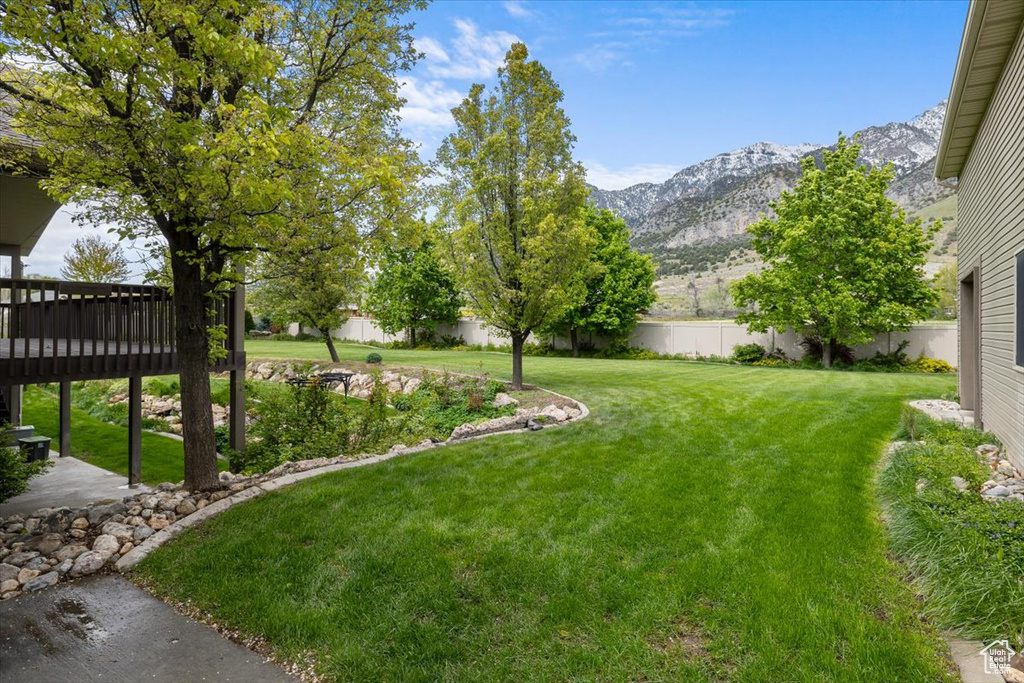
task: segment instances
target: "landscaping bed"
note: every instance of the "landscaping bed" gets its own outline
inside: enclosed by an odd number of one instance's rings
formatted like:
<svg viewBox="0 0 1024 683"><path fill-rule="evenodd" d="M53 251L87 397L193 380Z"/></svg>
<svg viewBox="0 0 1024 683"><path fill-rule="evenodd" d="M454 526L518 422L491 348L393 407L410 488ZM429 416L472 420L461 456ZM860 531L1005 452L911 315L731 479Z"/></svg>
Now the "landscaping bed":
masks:
<svg viewBox="0 0 1024 683"><path fill-rule="evenodd" d="M1007 638L1017 651L1024 649L1024 477L1001 454L1001 448L991 434L926 417L915 408L908 408L903 415L900 438L893 446L879 478L893 548L910 569L914 585L922 595L924 613L942 627L985 643Z"/></svg>

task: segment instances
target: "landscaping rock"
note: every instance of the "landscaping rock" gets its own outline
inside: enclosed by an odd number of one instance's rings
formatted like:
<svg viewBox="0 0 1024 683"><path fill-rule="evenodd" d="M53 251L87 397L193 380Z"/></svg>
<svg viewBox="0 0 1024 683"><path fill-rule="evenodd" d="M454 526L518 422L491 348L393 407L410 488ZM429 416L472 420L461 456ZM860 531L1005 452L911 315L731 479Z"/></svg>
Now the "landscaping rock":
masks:
<svg viewBox="0 0 1024 683"><path fill-rule="evenodd" d="M49 567L48 559L44 557L38 557L31 560L23 566L25 569L29 569L43 571Z"/></svg>
<svg viewBox="0 0 1024 683"><path fill-rule="evenodd" d="M0 582L11 580L16 580L20 570L19 567L8 563L0 563Z"/></svg>
<svg viewBox="0 0 1024 683"><path fill-rule="evenodd" d="M965 491L968 487L968 482L962 478L958 476L952 476L951 480L953 484L958 491Z"/></svg>
<svg viewBox="0 0 1024 683"><path fill-rule="evenodd" d="M85 545L77 544L62 547L55 555L55 557L58 561L73 560L83 553L87 551L88 549Z"/></svg>
<svg viewBox="0 0 1024 683"><path fill-rule="evenodd" d="M55 585L60 578L60 574L55 571L50 571L35 578L25 584L23 588L26 592L33 592Z"/></svg>
<svg viewBox="0 0 1024 683"><path fill-rule="evenodd" d="M107 522L101 529L101 534L113 536L120 544L130 540L133 536L134 530L132 526L126 524L114 522Z"/></svg>
<svg viewBox="0 0 1024 683"><path fill-rule="evenodd" d="M94 573L103 567L108 557L96 551L88 551L79 556L75 561L71 569L68 573L73 577L79 577Z"/></svg>
<svg viewBox="0 0 1024 683"><path fill-rule="evenodd" d="M39 556L41 553L34 551L26 551L22 552L17 552L6 558L6 563L18 567L22 566L32 559Z"/></svg>
<svg viewBox="0 0 1024 683"><path fill-rule="evenodd" d="M194 512L198 509L192 499L186 499L179 504L176 508L176 513L179 515L186 516Z"/></svg>
<svg viewBox="0 0 1024 683"><path fill-rule="evenodd" d="M40 528L47 531L56 533L63 532L70 528L71 524L76 516L75 512L66 507L55 509L50 513L41 519Z"/></svg>
<svg viewBox="0 0 1024 683"><path fill-rule="evenodd" d="M89 520L85 517L79 517L72 521L72 528L82 530L89 528Z"/></svg>
<svg viewBox="0 0 1024 683"><path fill-rule="evenodd" d="M1010 488L1001 485L997 485L989 489L985 493L986 496L994 498L1003 498L1009 496L1012 492Z"/></svg>
<svg viewBox="0 0 1024 683"><path fill-rule="evenodd" d="M155 531L159 531L165 528L171 524L167 519L159 518L154 518L149 521L149 527Z"/></svg>
<svg viewBox="0 0 1024 683"><path fill-rule="evenodd" d="M151 536L155 533L154 529L149 526L139 526L135 528L133 535L133 541L137 543L143 541Z"/></svg>
<svg viewBox="0 0 1024 683"><path fill-rule="evenodd" d="M549 405L542 410L540 414L548 417L557 422L563 422L569 418L565 411L554 405Z"/></svg>
<svg viewBox="0 0 1024 683"><path fill-rule="evenodd" d="M510 405L519 405L519 400L512 397L509 394L502 392L496 394L492 404L493 407L498 408L504 407Z"/></svg>
<svg viewBox="0 0 1024 683"><path fill-rule="evenodd" d="M63 537L58 533L46 533L32 538L26 541L25 545L26 549L38 551L41 554L47 555L51 553L61 546L63 542Z"/></svg>
<svg viewBox="0 0 1024 683"><path fill-rule="evenodd" d="M101 554L110 555L117 553L121 545L117 538L109 534L100 534L93 543L92 550Z"/></svg>
<svg viewBox="0 0 1024 683"><path fill-rule="evenodd" d="M109 519L115 515L125 513L126 507L123 502L112 502L108 504L93 506L88 513L88 520L91 525L97 525Z"/></svg>
<svg viewBox="0 0 1024 683"><path fill-rule="evenodd" d="M18 590L20 585L17 578L1 581L0 584L0 594Z"/></svg>
<svg viewBox="0 0 1024 683"><path fill-rule="evenodd" d="M55 567L55 571L63 575L67 573L73 566L74 560L70 559L66 559Z"/></svg>
<svg viewBox="0 0 1024 683"><path fill-rule="evenodd" d="M17 579L20 584L24 584L38 576L40 574L40 570L24 568L19 571Z"/></svg>

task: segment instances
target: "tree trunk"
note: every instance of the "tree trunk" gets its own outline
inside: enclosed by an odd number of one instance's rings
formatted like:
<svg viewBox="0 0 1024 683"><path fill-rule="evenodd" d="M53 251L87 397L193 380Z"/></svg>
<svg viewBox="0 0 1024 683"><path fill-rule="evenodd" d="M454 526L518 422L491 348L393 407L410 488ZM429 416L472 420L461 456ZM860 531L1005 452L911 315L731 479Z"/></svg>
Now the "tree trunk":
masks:
<svg viewBox="0 0 1024 683"><path fill-rule="evenodd" d="M522 366L524 341L527 335L523 334L512 334L512 390L521 390L523 387L523 373Z"/></svg>
<svg viewBox="0 0 1024 683"><path fill-rule="evenodd" d="M572 354L574 358L579 358L579 351L578 332L577 328L573 327L570 331L570 335Z"/></svg>
<svg viewBox="0 0 1024 683"><path fill-rule="evenodd" d="M336 349L329 329L320 329L330 354L333 363L339 363L340 359Z"/></svg>
<svg viewBox="0 0 1024 683"><path fill-rule="evenodd" d="M219 485L209 374L209 341L207 303L202 281L201 265L192 263L172 249L171 254L174 288L173 298L176 321L175 326L177 353L180 372L182 433L184 444L184 487L191 491L217 489Z"/></svg>
<svg viewBox="0 0 1024 683"><path fill-rule="evenodd" d="M832 368L832 339L822 339L822 363L825 368Z"/></svg>
<svg viewBox="0 0 1024 683"><path fill-rule="evenodd" d="M409 328L410 335L409 333L410 343L410 348L415 349L416 347L416 329L414 325Z"/></svg>

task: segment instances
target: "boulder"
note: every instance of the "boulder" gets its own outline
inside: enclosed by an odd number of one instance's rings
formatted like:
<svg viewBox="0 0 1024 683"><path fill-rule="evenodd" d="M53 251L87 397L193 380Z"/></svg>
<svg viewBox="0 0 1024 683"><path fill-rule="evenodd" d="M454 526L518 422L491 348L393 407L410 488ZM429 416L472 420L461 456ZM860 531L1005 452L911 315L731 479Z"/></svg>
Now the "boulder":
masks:
<svg viewBox="0 0 1024 683"><path fill-rule="evenodd" d="M56 553L55 557L58 561L73 560L89 549L86 546L81 544L76 544L63 547Z"/></svg>
<svg viewBox="0 0 1024 683"><path fill-rule="evenodd" d="M511 405L519 405L519 400L512 397L509 394L502 392L496 394L492 404L494 408L499 408Z"/></svg>
<svg viewBox="0 0 1024 683"><path fill-rule="evenodd" d="M120 544L128 541L133 537L134 530L132 526L126 524L113 522L109 522L104 524L101 530L101 534L113 536Z"/></svg>
<svg viewBox="0 0 1024 683"><path fill-rule="evenodd" d="M92 546L92 550L99 553L107 555L112 555L118 552L121 544L115 536L108 534L102 534L95 539Z"/></svg>
<svg viewBox="0 0 1024 683"><path fill-rule="evenodd" d="M69 572L69 576L76 577L83 576L94 573L103 567L106 561L108 556L95 551L89 551L80 555L75 561Z"/></svg>
<svg viewBox="0 0 1024 683"><path fill-rule="evenodd" d="M91 525L98 525L106 521L115 515L122 514L128 509L123 502L116 501L108 504L93 506L88 513L88 520Z"/></svg>
<svg viewBox="0 0 1024 683"><path fill-rule="evenodd" d="M63 543L63 538L60 533L46 533L41 535L33 537L25 542L26 549L37 551L42 554L47 555L58 549Z"/></svg>
<svg viewBox="0 0 1024 683"><path fill-rule="evenodd" d="M19 572L19 567L6 563L0 563L0 582L11 580L16 580Z"/></svg>
<svg viewBox="0 0 1024 683"><path fill-rule="evenodd" d="M18 567L22 566L31 560L40 555L40 553L36 551L21 551L6 557L6 563Z"/></svg>
<svg viewBox="0 0 1024 683"><path fill-rule="evenodd" d="M23 588L27 592L34 592L55 585L58 581L61 575L56 571L50 571L35 578L25 584Z"/></svg>

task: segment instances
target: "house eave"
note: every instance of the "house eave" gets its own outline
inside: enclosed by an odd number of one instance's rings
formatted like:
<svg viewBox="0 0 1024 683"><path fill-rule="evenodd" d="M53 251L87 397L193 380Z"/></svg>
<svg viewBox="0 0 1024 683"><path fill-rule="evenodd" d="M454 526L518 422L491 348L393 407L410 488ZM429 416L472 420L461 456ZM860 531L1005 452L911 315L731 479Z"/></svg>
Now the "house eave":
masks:
<svg viewBox="0 0 1024 683"><path fill-rule="evenodd" d="M934 174L939 180L960 176L1024 22L1024 3L1019 0L972 0L968 12L937 154Z"/></svg>

